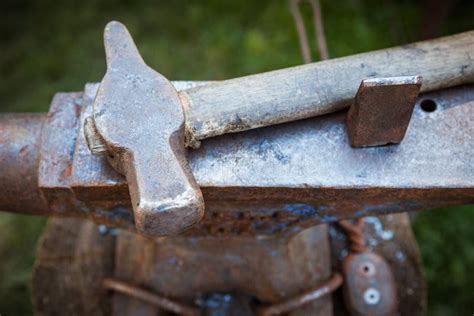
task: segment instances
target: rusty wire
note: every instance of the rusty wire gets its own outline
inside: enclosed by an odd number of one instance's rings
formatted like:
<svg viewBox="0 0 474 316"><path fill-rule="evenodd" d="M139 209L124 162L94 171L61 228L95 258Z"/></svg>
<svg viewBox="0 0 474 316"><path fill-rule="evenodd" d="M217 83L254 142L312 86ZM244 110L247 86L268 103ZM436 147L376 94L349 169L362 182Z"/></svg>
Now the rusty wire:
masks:
<svg viewBox="0 0 474 316"><path fill-rule="evenodd" d="M198 308L186 305L161 296L143 289L112 278L105 278L102 285L106 289L129 296L150 304L163 310L169 311L180 315L191 316L196 316L200 313ZM280 303L259 307L257 313L260 316L279 315L291 311L321 298L333 292L341 286L343 282L343 276L339 273L334 273L331 278L320 286L308 292L304 293Z"/></svg>
<svg viewBox="0 0 474 316"><path fill-rule="evenodd" d="M330 279L326 282L320 286L315 289L292 298L283 302L267 306L261 307L258 310L258 315L263 316L278 315L289 312L295 309L314 301L319 299L331 293L337 289L341 286L343 282L343 276L339 273L334 273Z"/></svg>
<svg viewBox="0 0 474 316"><path fill-rule="evenodd" d="M301 52L303 57L304 63L310 63L312 60L309 42L300 8L301 0L290 0L290 10L293 16L297 32L300 45ZM308 1L312 8L313 20L312 18L315 35L316 42L318 47L319 55L321 60L325 60L329 59L329 55L323 26L321 8L319 0L308 0Z"/></svg>
<svg viewBox="0 0 474 316"><path fill-rule="evenodd" d="M338 222L338 224L345 232L349 239L349 245L350 251L355 253L359 253L363 252L367 250L364 235L364 218L357 218L353 223L349 220L343 220Z"/></svg>
<svg viewBox="0 0 474 316"><path fill-rule="evenodd" d="M140 300L148 303L161 309L181 315L190 316L195 316L199 315L199 309L174 301L143 289L112 278L106 278L103 282L103 286L105 289L114 291Z"/></svg>

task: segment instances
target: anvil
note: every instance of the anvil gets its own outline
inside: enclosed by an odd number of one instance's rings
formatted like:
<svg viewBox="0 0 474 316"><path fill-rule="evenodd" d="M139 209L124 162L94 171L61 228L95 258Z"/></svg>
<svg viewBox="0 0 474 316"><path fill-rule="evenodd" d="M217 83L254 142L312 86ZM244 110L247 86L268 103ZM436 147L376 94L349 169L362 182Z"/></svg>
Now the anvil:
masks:
<svg viewBox="0 0 474 316"><path fill-rule="evenodd" d="M294 122L216 137L203 142L201 147L188 153L190 167L203 193L206 204L206 215L202 221L185 233L189 235L230 235L234 234L261 235L283 232L293 233L312 225L348 218L397 212L415 211L470 203L474 203L474 159L473 155L474 86L468 85L423 94L418 97L406 137L400 145L365 148L352 148L349 144L345 123L345 111ZM100 222L134 229L129 192L125 179L108 164L105 157L91 155L84 140L83 125L84 118L90 115L98 84L87 84L83 93L58 93L53 100L48 114L4 114L0 116L0 158L2 169L0 177L0 210L46 215L90 217ZM202 82L173 82L178 90L206 84ZM436 106L434 111L423 106L427 102Z"/></svg>

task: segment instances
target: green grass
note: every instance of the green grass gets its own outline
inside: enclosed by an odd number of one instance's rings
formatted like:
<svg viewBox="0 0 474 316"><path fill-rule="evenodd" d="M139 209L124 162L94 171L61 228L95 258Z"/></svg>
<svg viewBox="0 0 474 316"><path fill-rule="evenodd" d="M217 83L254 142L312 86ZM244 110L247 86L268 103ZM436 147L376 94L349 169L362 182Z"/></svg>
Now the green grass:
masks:
<svg viewBox="0 0 474 316"><path fill-rule="evenodd" d="M0 315L27 315L31 314L30 292L31 292L31 270L34 260L34 247L37 239L46 221L46 218L2 213L0 217Z"/></svg>
<svg viewBox="0 0 474 316"><path fill-rule="evenodd" d="M64 0L59 2L50 0L1 0L0 8L0 111L47 111L52 95L58 91L81 91L85 82L99 81L105 71L102 31L107 21L114 19L122 21L128 26L148 64L170 79L223 79L300 64L301 60L297 38L286 1L244 1L158 1ZM456 315L474 313L474 305L469 294L474 293L474 274L468 270L474 266L473 224L474 218L472 206L465 208L423 213L417 219L415 230L422 251L430 293L430 314ZM415 40L421 12L419 3L414 1L341 0L337 1L322 0L324 22L331 58L400 44ZM29 291L34 245L44 224L44 219L0 213L0 314L5 315L30 315ZM440 35L473 29L474 2L468 0L458 1ZM309 10L305 10L304 14L309 27Z"/></svg>
<svg viewBox="0 0 474 316"><path fill-rule="evenodd" d="M414 231L419 244L425 267L425 276L427 280L428 288L429 315L472 315L474 311L474 276L473 272L474 262L474 205L470 205L462 207L418 213L414 226Z"/></svg>

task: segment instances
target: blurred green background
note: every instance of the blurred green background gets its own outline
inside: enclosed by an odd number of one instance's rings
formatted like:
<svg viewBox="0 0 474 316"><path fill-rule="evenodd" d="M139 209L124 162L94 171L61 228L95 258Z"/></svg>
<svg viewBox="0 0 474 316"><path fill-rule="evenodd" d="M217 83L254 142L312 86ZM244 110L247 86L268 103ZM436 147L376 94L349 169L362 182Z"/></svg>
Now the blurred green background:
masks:
<svg viewBox="0 0 474 316"><path fill-rule="evenodd" d="M222 79L296 65L302 63L296 32L286 0L260 1L181 1L43 0L2 0L0 4L0 111L47 111L53 94L59 91L81 91L85 82L100 81L105 69L101 32L107 21L116 19L125 23L133 35L145 60L169 79ZM467 0L451 1L430 0L422 1L341 0L337 1L321 0L324 23L330 56L337 57L402 44L422 38L434 37L474 29L474 1ZM429 289L429 315L473 315L474 308L474 206L467 206L418 214L414 223L414 230L422 252ZM45 223L45 218L0 213L0 315L28 315L32 313L30 298L30 283L35 243ZM309 8L306 4L303 11L316 58Z"/></svg>

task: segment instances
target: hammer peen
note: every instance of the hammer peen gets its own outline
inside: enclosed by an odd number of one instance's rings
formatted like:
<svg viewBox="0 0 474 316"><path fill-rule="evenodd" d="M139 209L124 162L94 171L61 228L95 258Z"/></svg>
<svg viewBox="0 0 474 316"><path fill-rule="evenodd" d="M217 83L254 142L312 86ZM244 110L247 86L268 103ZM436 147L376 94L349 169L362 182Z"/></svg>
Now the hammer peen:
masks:
<svg viewBox="0 0 474 316"><path fill-rule="evenodd" d="M106 155L110 164L127 179L133 208L136 228L141 233L154 236L176 234L184 230L200 220L204 212L204 201L199 188L187 164L185 147L199 148L200 140L210 137L322 115L343 109L352 101L362 80L370 78L421 75L423 79L422 92L474 82L474 31L459 34L434 40L340 58L213 83L178 92L168 80L145 64L125 26L118 22L111 22L105 28L104 37L107 65L107 72L100 85L94 104L93 115L85 120L85 135L92 153Z"/></svg>

